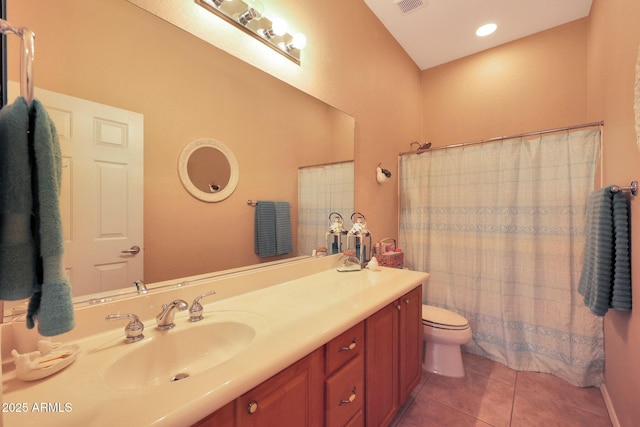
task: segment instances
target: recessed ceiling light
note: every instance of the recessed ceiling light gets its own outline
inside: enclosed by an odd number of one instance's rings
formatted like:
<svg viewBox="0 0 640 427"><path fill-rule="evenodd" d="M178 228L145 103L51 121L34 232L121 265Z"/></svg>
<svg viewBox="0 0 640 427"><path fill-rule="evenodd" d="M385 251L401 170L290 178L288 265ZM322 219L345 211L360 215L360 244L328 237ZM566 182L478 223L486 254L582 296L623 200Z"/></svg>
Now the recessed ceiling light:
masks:
<svg viewBox="0 0 640 427"><path fill-rule="evenodd" d="M476 35L480 37L483 37L491 34L497 29L497 25L494 23L491 23L483 25L476 30Z"/></svg>

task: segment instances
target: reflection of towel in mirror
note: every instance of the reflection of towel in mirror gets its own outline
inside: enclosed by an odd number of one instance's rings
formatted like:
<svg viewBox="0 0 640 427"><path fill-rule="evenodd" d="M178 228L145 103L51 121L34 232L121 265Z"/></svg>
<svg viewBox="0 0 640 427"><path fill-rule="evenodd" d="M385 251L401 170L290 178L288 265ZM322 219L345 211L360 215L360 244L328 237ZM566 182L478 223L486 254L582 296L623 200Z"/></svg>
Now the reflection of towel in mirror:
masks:
<svg viewBox="0 0 640 427"><path fill-rule="evenodd" d="M631 310L631 284L629 223L627 200L621 191L612 192L610 186L593 192L589 197L587 207L587 225L583 264L578 289L579 293L584 296L584 303L596 316L603 316L611 308L621 310Z"/></svg>
<svg viewBox="0 0 640 427"><path fill-rule="evenodd" d="M70 286L66 278L63 265L64 242L59 204L61 180L61 155L56 130L43 105L36 99L29 108L23 98L18 98L15 103L3 109L0 122L0 144L8 147L3 149L3 164L2 189L10 194L11 199L2 198L2 222L0 226L0 254L2 271L0 294L3 299L20 299L32 296L28 308L27 327L33 328L37 317L39 333L45 336L52 336L67 332L75 326ZM5 164L5 152L14 162ZM12 250L17 245L18 251Z"/></svg>
<svg viewBox="0 0 640 427"><path fill-rule="evenodd" d="M30 297L33 293L35 281L35 250L31 227L32 200L28 134L29 120L27 103L21 97L12 104L0 109L0 300L18 300Z"/></svg>
<svg viewBox="0 0 640 427"><path fill-rule="evenodd" d="M255 253L262 257L281 255L291 253L292 251L291 227L290 222L290 206L288 202L259 201L256 203L255 222L255 236L254 245Z"/></svg>

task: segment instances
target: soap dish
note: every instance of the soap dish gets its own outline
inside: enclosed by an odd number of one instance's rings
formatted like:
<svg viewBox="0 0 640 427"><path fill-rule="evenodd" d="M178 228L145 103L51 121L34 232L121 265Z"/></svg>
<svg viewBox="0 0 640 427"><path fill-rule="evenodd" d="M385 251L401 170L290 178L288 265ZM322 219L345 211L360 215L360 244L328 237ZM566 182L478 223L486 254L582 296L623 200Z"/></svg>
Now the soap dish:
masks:
<svg viewBox="0 0 640 427"><path fill-rule="evenodd" d="M23 354L19 354L16 350L12 350L16 367L16 377L25 381L32 381L42 379L60 371L68 366L76 360L80 352L80 348L77 344L67 345L54 344L51 348L42 349L28 353Z"/></svg>

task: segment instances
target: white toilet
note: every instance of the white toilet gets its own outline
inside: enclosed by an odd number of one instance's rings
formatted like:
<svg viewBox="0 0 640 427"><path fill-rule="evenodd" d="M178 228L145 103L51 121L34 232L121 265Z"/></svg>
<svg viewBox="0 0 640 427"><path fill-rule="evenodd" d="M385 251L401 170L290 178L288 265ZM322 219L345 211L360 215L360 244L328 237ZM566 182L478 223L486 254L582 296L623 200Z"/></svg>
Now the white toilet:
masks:
<svg viewBox="0 0 640 427"><path fill-rule="evenodd" d="M463 366L460 346L470 341L472 337L472 331L466 318L454 312L441 308L423 304L422 309L423 337L423 370L450 377L463 377L465 374Z"/></svg>

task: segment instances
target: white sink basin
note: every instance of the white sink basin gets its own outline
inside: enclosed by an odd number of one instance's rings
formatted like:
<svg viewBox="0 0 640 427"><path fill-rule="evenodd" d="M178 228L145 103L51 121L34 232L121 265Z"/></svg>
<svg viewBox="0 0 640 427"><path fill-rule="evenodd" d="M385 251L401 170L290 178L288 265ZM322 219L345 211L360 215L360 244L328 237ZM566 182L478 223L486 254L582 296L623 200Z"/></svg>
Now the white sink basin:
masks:
<svg viewBox="0 0 640 427"><path fill-rule="evenodd" d="M136 343L127 344L127 350L113 360L103 373L104 380L108 386L123 389L132 389L169 384L173 382L188 380L189 377L214 368L246 349L251 345L265 325L255 325L255 318L253 322L247 322L232 320L203 324L190 324L185 322L168 331L159 332L153 331L154 335Z"/></svg>

